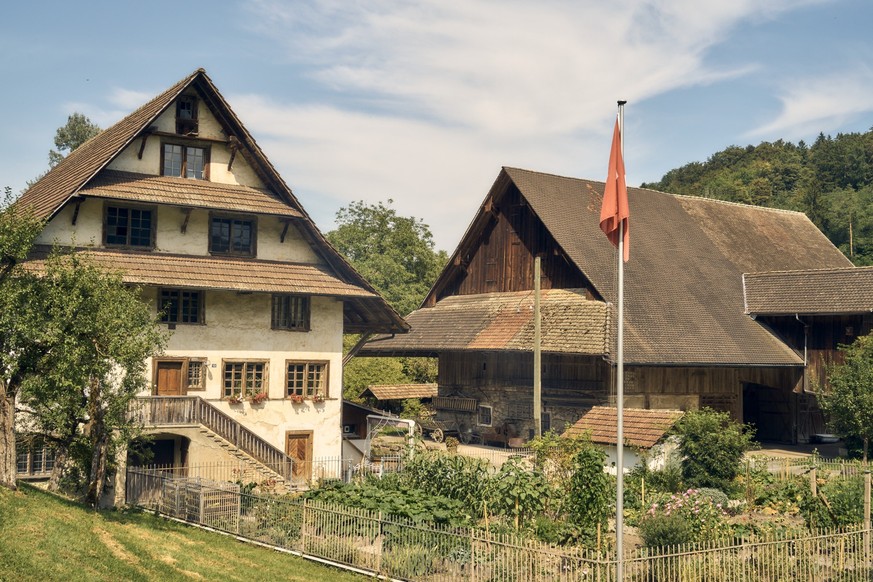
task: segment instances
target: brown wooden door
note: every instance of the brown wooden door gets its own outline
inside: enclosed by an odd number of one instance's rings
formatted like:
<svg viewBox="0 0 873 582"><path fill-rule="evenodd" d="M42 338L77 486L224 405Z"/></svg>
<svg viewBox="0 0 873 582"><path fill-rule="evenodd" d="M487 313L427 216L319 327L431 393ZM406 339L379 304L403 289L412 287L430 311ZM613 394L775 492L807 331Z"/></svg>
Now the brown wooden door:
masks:
<svg viewBox="0 0 873 582"><path fill-rule="evenodd" d="M287 433L286 447L286 454L294 461L292 473L293 477L306 480L310 480L312 471L312 431L304 432L291 432Z"/></svg>
<svg viewBox="0 0 873 582"><path fill-rule="evenodd" d="M156 392L158 396L182 396L185 392L183 387L182 376L183 362L177 361L159 361L157 364L156 381L157 387Z"/></svg>

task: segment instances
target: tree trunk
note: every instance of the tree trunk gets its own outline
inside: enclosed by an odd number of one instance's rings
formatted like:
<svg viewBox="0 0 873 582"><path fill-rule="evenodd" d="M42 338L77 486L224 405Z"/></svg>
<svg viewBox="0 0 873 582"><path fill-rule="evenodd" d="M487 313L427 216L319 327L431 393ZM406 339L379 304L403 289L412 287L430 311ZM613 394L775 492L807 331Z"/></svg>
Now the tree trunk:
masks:
<svg viewBox="0 0 873 582"><path fill-rule="evenodd" d="M105 485L108 443L108 435L101 425L101 430L93 447L91 468L89 486L87 499L95 509L99 508L100 499Z"/></svg>
<svg viewBox="0 0 873 582"><path fill-rule="evenodd" d="M0 485L13 490L17 488L16 478L17 468L17 460L14 429L15 395L8 390L8 386L5 381L0 380Z"/></svg>
<svg viewBox="0 0 873 582"><path fill-rule="evenodd" d="M58 446L55 450L55 462L50 479L47 485L47 490L57 492L60 488L60 480L68 462L68 449L64 446Z"/></svg>
<svg viewBox="0 0 873 582"><path fill-rule="evenodd" d="M108 438L105 427L105 412L102 407L101 386L99 381L92 380L90 389L88 410L90 418L87 427L92 449L91 467L86 499L94 508L98 509L100 497L102 493L105 476L106 460L106 453Z"/></svg>

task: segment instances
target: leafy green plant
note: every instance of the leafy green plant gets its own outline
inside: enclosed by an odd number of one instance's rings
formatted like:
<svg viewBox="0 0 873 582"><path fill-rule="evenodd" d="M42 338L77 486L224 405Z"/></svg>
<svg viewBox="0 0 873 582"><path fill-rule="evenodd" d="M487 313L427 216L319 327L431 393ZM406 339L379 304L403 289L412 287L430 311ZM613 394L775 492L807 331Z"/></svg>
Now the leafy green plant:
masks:
<svg viewBox="0 0 873 582"><path fill-rule="evenodd" d="M525 467L519 459L511 458L502 465L500 470L491 481L491 485L489 489L490 507L499 513L510 516L514 521L514 525L516 530L535 515L543 511L550 496L551 488L543 474Z"/></svg>
<svg viewBox="0 0 873 582"><path fill-rule="evenodd" d="M454 455L447 455L435 452L416 455L406 463L401 478L408 485L436 495L440 495L463 502L474 511L481 511L491 473L490 465L486 460Z"/></svg>
<svg viewBox="0 0 873 582"><path fill-rule="evenodd" d="M752 447L754 433L751 428L733 420L727 412L719 412L709 408L687 412L677 424L675 429L681 438L679 449L682 455L682 475L687 485L698 487L712 487L729 491L733 486L732 482L739 472L741 459L744 453Z"/></svg>
<svg viewBox="0 0 873 582"><path fill-rule="evenodd" d="M373 479L355 484L336 484L308 492L304 497L322 502L339 504L406 518L416 523L433 523L457 526L469 524L471 520L470 507L459 501L411 487L398 479Z"/></svg>
<svg viewBox="0 0 873 582"><path fill-rule="evenodd" d="M573 458L573 465L574 471L570 481L569 494L567 503L570 521L584 531L591 531L596 530L598 525L605 526L610 509L612 488L609 477L604 471L606 455L603 451L589 444L577 452Z"/></svg>
<svg viewBox="0 0 873 582"><path fill-rule="evenodd" d="M643 531L654 532L658 539L670 537L672 530L686 535L685 528L678 529L678 520L684 523L691 531L691 538L684 541L702 541L718 539L726 537L731 533L730 527L726 520L727 513L708 497L700 494L698 490L690 489L681 494L673 494L661 502L653 503L639 524L640 535L644 537ZM673 541L666 543L685 543Z"/></svg>
<svg viewBox="0 0 873 582"><path fill-rule="evenodd" d="M862 475L847 479L838 479L825 483L820 487L818 496L812 497L809 491L800 502L800 511L809 527L814 528L842 526L858 524L863 522L863 503L864 484Z"/></svg>
<svg viewBox="0 0 873 582"><path fill-rule="evenodd" d="M659 547L689 543L694 540L694 532L689 522L682 516L675 514L673 515L655 515L642 520L638 527L638 532L646 547Z"/></svg>

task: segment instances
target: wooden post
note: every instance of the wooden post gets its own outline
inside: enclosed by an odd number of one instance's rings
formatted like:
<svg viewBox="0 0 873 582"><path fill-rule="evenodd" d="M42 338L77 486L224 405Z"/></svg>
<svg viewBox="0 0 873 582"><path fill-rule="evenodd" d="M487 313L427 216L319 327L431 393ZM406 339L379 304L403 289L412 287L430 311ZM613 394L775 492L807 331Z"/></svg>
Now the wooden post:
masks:
<svg viewBox="0 0 873 582"><path fill-rule="evenodd" d="M542 427L541 423L542 415L541 358L541 318L540 305L541 283L541 257L536 255L534 265L534 327L533 354L534 358L533 369L533 410L535 433L535 437L542 437Z"/></svg>
<svg viewBox="0 0 873 582"><path fill-rule="evenodd" d="M810 471L810 484L811 494L813 498L817 497L817 470L815 466L813 466Z"/></svg>
<svg viewBox="0 0 873 582"><path fill-rule="evenodd" d="M377 524L376 526L378 531L375 544L378 550L376 557L376 562L374 570L377 574L381 573L382 558L384 550L383 536L382 535L383 515L381 510L379 510Z"/></svg>
<svg viewBox="0 0 873 582"><path fill-rule="evenodd" d="M866 567L870 567L870 558L871 546L870 533L871 525L871 473L868 468L864 473L864 556L864 562Z"/></svg>

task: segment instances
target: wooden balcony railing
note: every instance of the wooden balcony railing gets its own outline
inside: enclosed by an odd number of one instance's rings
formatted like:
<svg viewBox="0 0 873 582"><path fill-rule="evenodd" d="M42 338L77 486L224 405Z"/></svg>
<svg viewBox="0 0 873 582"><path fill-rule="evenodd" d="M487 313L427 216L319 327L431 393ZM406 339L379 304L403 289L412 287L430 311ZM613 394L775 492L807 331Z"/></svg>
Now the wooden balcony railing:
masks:
<svg viewBox="0 0 873 582"><path fill-rule="evenodd" d="M199 424L204 426L286 479L290 480L292 460L284 452L250 430L231 417L198 396L149 396L138 398L138 406L135 410L135 418L147 426L157 426Z"/></svg>

